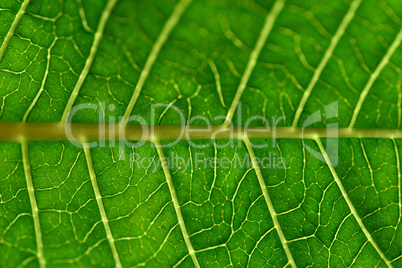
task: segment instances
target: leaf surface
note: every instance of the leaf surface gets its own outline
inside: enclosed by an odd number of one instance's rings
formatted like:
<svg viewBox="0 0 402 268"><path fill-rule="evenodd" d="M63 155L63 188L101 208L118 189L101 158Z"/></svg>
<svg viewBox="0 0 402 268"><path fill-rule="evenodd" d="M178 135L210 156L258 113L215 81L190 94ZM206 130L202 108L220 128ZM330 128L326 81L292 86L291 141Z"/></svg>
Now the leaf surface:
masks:
<svg viewBox="0 0 402 268"><path fill-rule="evenodd" d="M402 6L399 0L380 1L370 0L297 1L293 0L221 0L136 1L126 0L3 0L0 4L0 131L0 224L0 267L133 267L402 267L401 117L402 113ZM82 124L112 124L129 119L132 114L143 119L139 122L131 116L129 125L156 125L157 135L149 137L141 146L135 141L118 136L106 141L101 137L93 148L76 146L92 140L94 128ZM186 140L171 141L184 125L250 128L255 131L268 122L272 129L229 137L228 133L211 138L211 132L200 132ZM78 143L68 142L59 127L72 117L73 126L83 129ZM340 128L335 150L331 150L335 134L323 131L329 126ZM131 137L138 137L139 128L132 128ZM304 126L309 135L302 139Z"/></svg>

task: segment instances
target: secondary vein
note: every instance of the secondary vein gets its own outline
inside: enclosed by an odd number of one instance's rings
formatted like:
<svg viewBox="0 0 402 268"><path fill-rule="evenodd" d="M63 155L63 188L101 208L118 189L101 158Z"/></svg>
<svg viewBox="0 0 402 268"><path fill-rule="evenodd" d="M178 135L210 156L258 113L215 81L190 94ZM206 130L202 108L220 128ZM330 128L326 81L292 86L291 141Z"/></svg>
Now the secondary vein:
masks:
<svg viewBox="0 0 402 268"><path fill-rule="evenodd" d="M293 127L296 127L299 121L302 112L308 99L320 76L332 55L339 41L344 34L345 31L351 21L355 15L356 11L361 4L361 0L355 0L351 5L348 11L342 20L336 32L332 38L329 46L325 52L323 57L320 62L318 66L315 70L313 76L308 85L306 90L303 95L296 112L294 120L292 124Z"/></svg>
<svg viewBox="0 0 402 268"><path fill-rule="evenodd" d="M97 202L101 217L105 230L107 237L112 253L115 263L117 268L121 268L122 266L115 244L115 241L113 237L107 216L106 211L103 204L102 198L94 169L93 164L90 148L84 146L84 152L91 181L95 196Z"/></svg>
<svg viewBox="0 0 402 268"><path fill-rule="evenodd" d="M374 83L378 77L379 75L388 63L390 59L396 50L399 46L402 40L402 27L391 45L384 56L375 70L371 75L361 94L354 110L352 118L349 125L349 128L353 128L357 119L357 117L362 107L363 103L367 96Z"/></svg>
<svg viewBox="0 0 402 268"><path fill-rule="evenodd" d="M231 122L236 109L242 95L245 89L252 72L257 62L257 60L268 37L279 14L284 6L285 0L277 0L274 5L271 11L267 16L263 27L261 31L256 44L250 55L249 59L237 90L233 101L226 117L224 124L224 126L228 126Z"/></svg>
<svg viewBox="0 0 402 268"><path fill-rule="evenodd" d="M271 200L263 177L254 152L252 145L247 137L244 137L243 140L246 146L251 159L252 165L256 173L258 180L261 189L272 219L280 240L284 249L286 255L288 259L288 261L292 268L296 268L297 267L288 245L288 242L283 232L276 213L275 209Z"/></svg>
<svg viewBox="0 0 402 268"><path fill-rule="evenodd" d="M175 7L173 12L163 27L161 32L158 37L146 61L144 68L141 73L138 82L135 87L134 92L127 107L123 117L123 121L129 118L140 94L143 87L153 65L162 47L165 43L170 34L179 21L184 12L192 0L181 0Z"/></svg>
<svg viewBox="0 0 402 268"><path fill-rule="evenodd" d="M0 62L4 55L6 50L15 31L22 17L25 13L25 11L30 1L31 0L25 0L21 6L9 30L6 35L5 39L4 39L2 44L0 48Z"/></svg>
<svg viewBox="0 0 402 268"><path fill-rule="evenodd" d="M365 226L363 222L353 204L349 197L347 192L342 183L323 145L320 139L315 140L326 162L335 181L342 194L342 195L346 202L356 221L368 240L372 245L389 268L393 267L391 263L382 251L373 238L370 233Z"/></svg>
<svg viewBox="0 0 402 268"><path fill-rule="evenodd" d="M27 186L28 193L31 207L34 224L35 236L36 237L37 255L40 267L42 268L46 267L46 261L44 255L42 235L39 216L38 212L38 208L35 195L33 182L31 173L31 169L30 165L28 147L28 141L21 141L21 149L23 165Z"/></svg>
<svg viewBox="0 0 402 268"><path fill-rule="evenodd" d="M61 118L61 122L65 122L73 106L81 88L88 74L93 62L103 35L104 30L106 26L107 22L114 7L118 0L109 0L101 16L97 30L94 37L94 40L91 47L90 53L85 63L84 67L82 71L67 103Z"/></svg>
<svg viewBox="0 0 402 268"><path fill-rule="evenodd" d="M190 255L195 266L199 268L200 266L198 261L193 247L186 228L184 220L182 215L180 206L176 192L173 182L165 156L163 150L159 141L154 141L155 146L161 162L161 165L167 181L169 190L171 195L175 211L184 239Z"/></svg>

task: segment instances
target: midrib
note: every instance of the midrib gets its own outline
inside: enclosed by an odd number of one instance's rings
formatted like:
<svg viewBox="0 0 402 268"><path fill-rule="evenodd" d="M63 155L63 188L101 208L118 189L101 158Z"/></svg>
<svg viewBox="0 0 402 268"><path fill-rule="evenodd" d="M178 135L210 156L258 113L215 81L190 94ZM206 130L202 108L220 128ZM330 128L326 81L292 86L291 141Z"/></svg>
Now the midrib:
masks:
<svg viewBox="0 0 402 268"><path fill-rule="evenodd" d="M75 123L71 124L53 123L38 123L0 122L0 141L19 142L23 140L30 141L57 141L70 140L66 134L66 130L71 130L71 132L78 142L85 141L108 140L147 141L151 141L155 139L162 140L174 140L178 139L182 140L186 139L190 140L213 139L233 139L240 140L246 137L250 139L275 138L282 139L306 139L329 138L372 138L395 139L402 139L402 130L396 129L354 128L311 128L275 127L268 128L264 127L225 127L221 125L199 126L149 126L127 125L123 131L119 124L87 124Z"/></svg>

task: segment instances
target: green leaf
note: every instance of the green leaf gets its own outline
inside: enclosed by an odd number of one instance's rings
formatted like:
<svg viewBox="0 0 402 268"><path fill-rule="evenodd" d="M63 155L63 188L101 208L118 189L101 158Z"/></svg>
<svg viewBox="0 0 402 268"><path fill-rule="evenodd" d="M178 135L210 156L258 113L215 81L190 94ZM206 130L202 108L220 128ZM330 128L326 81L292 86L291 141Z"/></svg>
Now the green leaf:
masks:
<svg viewBox="0 0 402 268"><path fill-rule="evenodd" d="M133 266L168 267L402 267L401 119L402 115L402 5L400 0L377 1L369 0L298 1L294 0L167 0L2 0L0 4L0 267L129 267Z"/></svg>

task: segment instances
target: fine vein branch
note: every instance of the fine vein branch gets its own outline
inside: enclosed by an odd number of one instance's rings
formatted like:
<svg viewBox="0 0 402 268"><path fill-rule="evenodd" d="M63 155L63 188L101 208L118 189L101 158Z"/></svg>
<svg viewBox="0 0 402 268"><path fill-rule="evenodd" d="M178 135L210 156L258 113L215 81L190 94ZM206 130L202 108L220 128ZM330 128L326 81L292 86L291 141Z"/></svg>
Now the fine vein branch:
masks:
<svg viewBox="0 0 402 268"><path fill-rule="evenodd" d="M84 141L109 140L150 141L155 139L162 140L172 140L233 139L241 140L245 137L252 139L274 138L299 139L338 138L371 138L402 139L402 130L396 129L330 128L306 128L280 127L225 127L221 125L197 126L162 126L105 124L57 123L12 123L2 122L0 125L0 141L19 142L23 140L32 141L61 141L66 140L79 142Z"/></svg>

